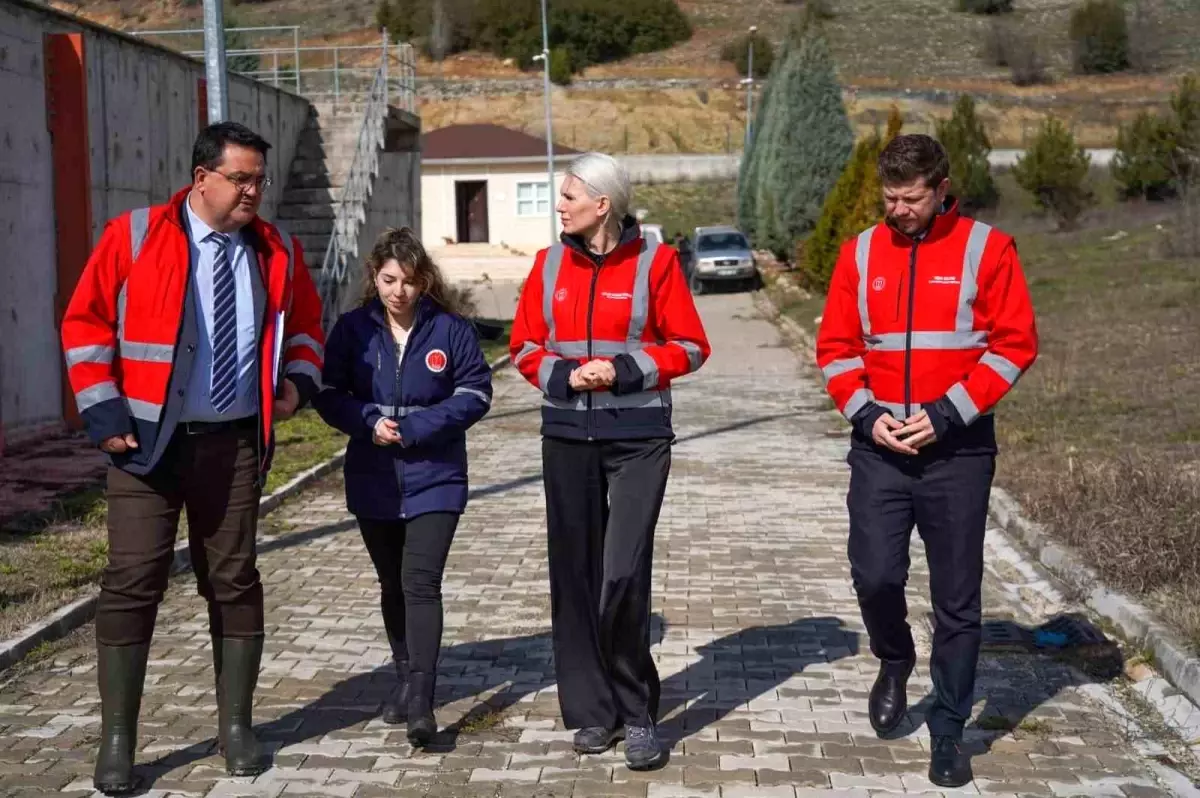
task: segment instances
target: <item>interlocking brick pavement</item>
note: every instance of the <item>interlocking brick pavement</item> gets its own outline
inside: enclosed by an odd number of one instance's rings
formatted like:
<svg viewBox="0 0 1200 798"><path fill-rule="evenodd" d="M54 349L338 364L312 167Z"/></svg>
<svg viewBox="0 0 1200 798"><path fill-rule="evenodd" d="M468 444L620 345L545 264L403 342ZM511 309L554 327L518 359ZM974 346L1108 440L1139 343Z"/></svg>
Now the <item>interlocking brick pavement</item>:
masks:
<svg viewBox="0 0 1200 798"><path fill-rule="evenodd" d="M176 579L161 610L143 703L138 759L152 796L463 796L691 798L791 798L948 793L926 782L928 737L920 722L930 684L923 661L909 686L915 711L895 739L877 740L866 719L865 701L877 668L867 649L846 563L846 436L809 366L788 349L745 295L705 297L701 305L716 352L703 372L677 386L672 478L657 535L653 627L663 686L663 734L674 744L670 765L654 773L626 771L619 749L601 756L575 756L558 716L551 651L536 394L510 370L497 375L494 411L471 434L472 503L459 528L445 578L446 626L438 692L438 744L421 753L409 750L402 729L383 725L376 715L391 683L374 573L344 506L336 476L279 512L290 530L263 541L260 565L266 585L268 635L256 705L258 728L274 752L274 769L255 779L227 779L214 750L215 706L205 608L189 578ZM1014 731L968 728L977 780L955 794L1142 797L1169 794L1148 762L1153 749L1119 714L1120 694L1054 658L1010 648L988 649L981 660L977 712L1004 717ZM93 655L83 643L0 685L0 795L89 795L99 712ZM986 614L1032 625L1056 609L1052 591L1003 542L990 542ZM927 581L919 540L915 535L910 600L919 649L928 656Z"/></svg>

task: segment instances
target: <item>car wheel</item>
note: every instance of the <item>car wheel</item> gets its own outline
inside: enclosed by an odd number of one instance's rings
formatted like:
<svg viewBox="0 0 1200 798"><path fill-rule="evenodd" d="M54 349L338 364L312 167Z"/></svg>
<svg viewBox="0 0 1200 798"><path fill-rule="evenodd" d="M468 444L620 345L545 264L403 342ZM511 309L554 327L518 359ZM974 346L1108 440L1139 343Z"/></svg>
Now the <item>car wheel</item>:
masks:
<svg viewBox="0 0 1200 798"><path fill-rule="evenodd" d="M691 290L694 295L701 295L705 293L705 289L703 281L693 275L691 282Z"/></svg>

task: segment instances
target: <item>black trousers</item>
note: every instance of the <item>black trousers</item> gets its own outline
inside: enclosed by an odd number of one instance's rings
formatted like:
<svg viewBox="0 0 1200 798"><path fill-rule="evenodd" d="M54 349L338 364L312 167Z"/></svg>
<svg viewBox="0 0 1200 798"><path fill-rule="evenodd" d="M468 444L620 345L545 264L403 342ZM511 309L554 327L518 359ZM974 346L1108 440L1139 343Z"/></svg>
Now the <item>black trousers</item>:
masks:
<svg viewBox="0 0 1200 798"><path fill-rule="evenodd" d="M925 544L935 622L930 668L935 699L927 720L930 734L960 737L972 710L976 668L981 638L981 594L984 541L990 488L996 466L993 454L936 457L899 455L855 448L848 457L851 473L848 503L850 521L849 554L853 581L873 654L889 666L903 668L916 659L904 592L908 576L910 535L915 524Z"/></svg>
<svg viewBox="0 0 1200 798"><path fill-rule="evenodd" d="M110 466L107 476L109 562L103 572L96 614L96 638L102 645L119 646L148 642L152 637L158 606L167 587L181 512L186 508L190 555L200 594L207 600L211 634L244 639L264 634L262 586L256 564L256 532L261 489L258 483L257 420L251 419L241 427L193 436L177 430L159 462L148 475L138 476Z"/></svg>
<svg viewBox="0 0 1200 798"><path fill-rule="evenodd" d="M357 518L363 540L374 565L381 587L381 609L393 657L398 662L408 662L412 672L433 673L437 663L443 627L442 582L445 565L459 519L459 514L439 512L424 514L406 521Z"/></svg>
<svg viewBox="0 0 1200 798"><path fill-rule="evenodd" d="M654 534L670 468L670 440L583 442L543 438L543 470L547 501L548 547L553 643L560 707L567 728L595 726L614 728L621 725L650 726L656 721L660 692L659 678L650 651L650 592Z"/></svg>

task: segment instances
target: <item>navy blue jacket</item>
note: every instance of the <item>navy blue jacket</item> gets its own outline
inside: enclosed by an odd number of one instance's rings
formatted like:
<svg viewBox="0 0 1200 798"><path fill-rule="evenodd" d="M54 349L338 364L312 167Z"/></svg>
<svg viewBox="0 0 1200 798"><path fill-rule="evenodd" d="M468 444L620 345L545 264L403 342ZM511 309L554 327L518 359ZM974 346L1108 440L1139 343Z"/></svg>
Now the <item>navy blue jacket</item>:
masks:
<svg viewBox="0 0 1200 798"><path fill-rule="evenodd" d="M347 505L353 515L376 519L409 519L428 512L462 512L466 506L468 487L466 430L488 412L492 396L491 375L472 323L441 308L427 296L421 298L401 363L397 364L395 343L386 323L384 307L378 300L342 315L326 342L322 390L312 403L326 423L350 435L344 469ZM384 416L398 420L403 445L378 446L373 441L374 426Z"/></svg>

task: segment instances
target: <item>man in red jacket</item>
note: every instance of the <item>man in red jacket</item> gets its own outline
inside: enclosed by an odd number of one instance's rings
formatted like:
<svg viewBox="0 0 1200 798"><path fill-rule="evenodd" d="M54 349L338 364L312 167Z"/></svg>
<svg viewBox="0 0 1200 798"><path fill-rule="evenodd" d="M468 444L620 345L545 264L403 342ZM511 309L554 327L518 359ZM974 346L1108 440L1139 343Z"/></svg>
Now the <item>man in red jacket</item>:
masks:
<svg viewBox="0 0 1200 798"><path fill-rule="evenodd" d="M969 760L958 746L971 711L981 632L981 592L984 536L996 448L992 409L1036 359L1037 337L1033 310L1012 237L961 214L949 194L948 161L942 145L927 135L901 135L892 140L878 158L887 219L842 246L818 335L817 361L836 406L852 424L849 553L852 576L873 653L882 663L869 700L869 719L881 737L895 729L906 715L906 684L916 658L905 601L911 531L916 524L925 544L936 621L930 667L935 696L927 720L933 742L929 779L938 786L958 787L972 779Z"/></svg>
<svg viewBox="0 0 1200 798"><path fill-rule="evenodd" d="M137 209L110 222L91 256L63 319L62 333L69 378L90 437L112 460L107 477L109 562L102 576L96 621L102 726L94 786L113 795L136 788L133 768L137 721L149 648L159 604L168 581L180 512L186 508L191 557L201 595L207 599L217 690L219 740L230 775L255 775L267 767L251 727L251 709L263 644L263 597L255 550L258 503L270 459L273 418L287 418L318 390L323 352L320 304L296 240L256 215L269 179L265 174L268 143L240 124L219 122L202 131L193 149L193 183L162 205Z"/></svg>

